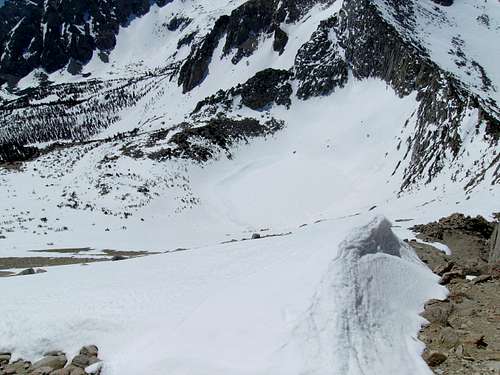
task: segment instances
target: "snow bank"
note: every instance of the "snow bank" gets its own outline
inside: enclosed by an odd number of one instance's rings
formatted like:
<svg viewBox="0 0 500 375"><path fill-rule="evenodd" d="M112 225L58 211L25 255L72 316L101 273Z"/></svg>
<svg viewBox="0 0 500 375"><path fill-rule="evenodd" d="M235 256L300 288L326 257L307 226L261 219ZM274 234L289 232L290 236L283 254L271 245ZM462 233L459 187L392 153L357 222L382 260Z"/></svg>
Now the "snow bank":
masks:
<svg viewBox="0 0 500 375"><path fill-rule="evenodd" d="M12 350L18 355L34 357L49 349L64 349L71 354L84 344L95 343L100 347L107 375L148 374L288 374L379 374L400 373L429 374L419 355L422 345L414 338L423 320L417 315L426 299L443 297L444 293L434 276L391 231L389 221L376 219L341 242L352 227L366 218L345 219L306 227L292 235L206 247L188 251L120 262L55 268L46 274L2 280L2 303L0 307L0 350Z"/></svg>

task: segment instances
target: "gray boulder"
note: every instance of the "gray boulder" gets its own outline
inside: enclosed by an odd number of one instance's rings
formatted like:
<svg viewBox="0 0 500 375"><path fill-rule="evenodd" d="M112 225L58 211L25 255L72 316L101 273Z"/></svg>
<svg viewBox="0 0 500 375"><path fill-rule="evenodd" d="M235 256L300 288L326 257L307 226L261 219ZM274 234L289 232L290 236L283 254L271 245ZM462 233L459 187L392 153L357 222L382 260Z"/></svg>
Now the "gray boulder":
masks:
<svg viewBox="0 0 500 375"><path fill-rule="evenodd" d="M47 356L36 362L32 364L32 370L34 370L48 367L51 368L51 371L57 370L62 368L66 365L67 361L66 354L61 354L63 355L53 355Z"/></svg>

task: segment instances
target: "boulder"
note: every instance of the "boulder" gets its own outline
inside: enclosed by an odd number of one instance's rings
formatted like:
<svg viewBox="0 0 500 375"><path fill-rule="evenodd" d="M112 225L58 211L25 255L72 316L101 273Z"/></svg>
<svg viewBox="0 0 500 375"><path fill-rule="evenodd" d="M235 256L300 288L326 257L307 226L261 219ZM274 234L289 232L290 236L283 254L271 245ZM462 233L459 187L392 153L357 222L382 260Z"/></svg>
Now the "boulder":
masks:
<svg viewBox="0 0 500 375"><path fill-rule="evenodd" d="M71 363L72 365L83 369L89 365L90 363L89 357L85 355L80 354L76 356L75 356L72 361Z"/></svg>
<svg viewBox="0 0 500 375"><path fill-rule="evenodd" d="M16 274L20 276L25 275L32 275L36 273L35 269L32 268L26 269Z"/></svg>
<svg viewBox="0 0 500 375"><path fill-rule="evenodd" d="M9 363L11 358L11 354L9 353L0 353L0 365L7 364Z"/></svg>
<svg viewBox="0 0 500 375"><path fill-rule="evenodd" d="M90 345L82 347L79 354L90 357L97 357L98 355L98 347L94 345Z"/></svg>
<svg viewBox="0 0 500 375"><path fill-rule="evenodd" d="M7 365L3 368L3 372L5 375L18 374L26 374L28 369L30 368L31 364L30 362L21 359Z"/></svg>
<svg viewBox="0 0 500 375"><path fill-rule="evenodd" d="M432 351L424 355L424 359L426 362L430 367L434 367L439 365L448 359L447 355L441 352L437 351Z"/></svg>
<svg viewBox="0 0 500 375"><path fill-rule="evenodd" d="M40 367L34 370L31 370L30 373L32 375L51 375L54 370L53 368L46 366L44 367Z"/></svg>
<svg viewBox="0 0 500 375"><path fill-rule="evenodd" d="M426 304L424 313L421 315L431 323L438 323L442 325L446 325L449 317L452 312L453 308L451 304L447 302L436 300L432 300Z"/></svg>
<svg viewBox="0 0 500 375"><path fill-rule="evenodd" d="M439 340L442 347L449 349L456 347L459 343L459 337L457 333L453 328L449 327L446 327L441 330L439 337Z"/></svg>
<svg viewBox="0 0 500 375"><path fill-rule="evenodd" d="M57 370L62 368L66 365L67 361L66 354L61 354L63 355L51 355L47 356L36 362L32 364L32 370L49 367L52 371Z"/></svg>
<svg viewBox="0 0 500 375"><path fill-rule="evenodd" d="M464 279L465 277L462 271L460 270L456 270L452 271L444 273L440 281L441 286L442 285L445 285L449 283L451 280L456 279Z"/></svg>

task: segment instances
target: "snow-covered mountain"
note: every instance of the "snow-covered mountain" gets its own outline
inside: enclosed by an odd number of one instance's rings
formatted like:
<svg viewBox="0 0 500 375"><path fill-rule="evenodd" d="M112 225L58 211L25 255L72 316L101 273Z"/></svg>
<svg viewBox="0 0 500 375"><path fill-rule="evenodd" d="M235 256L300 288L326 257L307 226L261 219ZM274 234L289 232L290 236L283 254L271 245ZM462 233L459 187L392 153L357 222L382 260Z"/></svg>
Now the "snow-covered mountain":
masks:
<svg viewBox="0 0 500 375"><path fill-rule="evenodd" d="M213 196L197 190L226 177L210 170L253 162L270 171L252 180L259 186L268 182L278 198L262 187L254 198L276 203L299 194L304 202L293 225L308 217L344 215L425 190L463 202L474 196L494 196L500 178L498 149L499 127L499 73L495 63L498 56L499 8L495 1L440 4L430 1L224 1L177 1L155 4L99 4L78 1L78 11L71 1L35 3L14 0L2 7L4 53L0 62L0 73L13 78L9 66L15 65L16 78L4 83L0 116L0 158L7 162L33 160L16 169L2 172L2 190L8 204L3 232L12 231L38 244L46 230L33 230L25 222L42 214L35 209L39 203L54 216L64 215L67 227L79 232L83 218L100 216L113 226L137 228L157 207L174 221L207 209ZM315 205L309 200L330 198L329 192L359 191L346 208L326 209L324 204ZM16 40L31 34L19 29L28 24L26 14L40 14L31 38L32 53ZM242 228L290 224L285 220L272 221L267 214L257 220L234 219ZM65 56L53 70L43 63L45 53L53 57L54 39L65 46L57 49ZM319 171L309 182L322 192L318 195L308 186L296 191L305 182L299 172L302 164L307 171ZM95 40L107 29L114 29L105 48ZM89 48L72 47L71 41L94 40ZM71 55L75 50L88 52L88 59ZM274 171L276 159L289 166ZM285 185L278 190L268 173ZM202 172L203 182L190 181ZM32 208L30 215L23 215L26 205ZM73 239L76 233L58 234ZM46 35L47 43L37 42ZM247 196L233 197L238 202Z"/></svg>
<svg viewBox="0 0 500 375"><path fill-rule="evenodd" d="M91 286L109 292L124 284L130 289L123 299L100 314L96 304L74 304L60 328L47 312L32 321L15 322L16 306L0 308L8 318L0 329L25 353L36 349L15 331L34 331L36 345L45 342L77 348L79 338L66 331L96 313L97 329L83 339L102 341L105 349L131 340L128 331L119 339L102 327L113 326L110 316L137 303L154 310L153 326L164 313L171 329L184 318L190 321L174 337L186 336L178 348L173 338L167 346L177 354L197 340L203 313L216 317L227 305L220 292L225 280L237 285L227 294L236 300L243 290L250 297L242 306L272 301L287 284L299 290L295 300L287 292L270 308L279 331L271 340L264 332L269 329L264 316L253 318L235 307L235 311L255 323L256 333L247 335L255 368L245 361L238 367L245 350L240 346L217 358L216 353L242 332L242 326L225 318L214 319L214 329L229 329L226 336L204 328L199 347L217 336L213 351L203 357L168 359L156 368L157 352L149 360L148 375L167 368L173 373L303 373L322 374L333 365L341 374L364 374L373 362L366 340L355 333L366 328L375 336L384 332L378 351L386 354L394 340L409 340L399 361L382 363L370 373L383 374L405 363L408 374L429 374L418 354L420 346L409 338L421 321L415 314L425 299L443 293L400 242L397 259L380 259L382 272L413 275L423 286L410 297L398 294L396 305L409 307L400 329L373 331L354 322L346 338L338 336L343 314L352 314L357 303L350 297L374 270L361 256L352 259L340 244L349 228L368 223L375 212L392 220L413 219L412 224L429 221L456 211L487 215L499 210L500 182L500 69L500 6L497 0L203 0L140 1L95 0L8 0L0 10L0 196L0 256L25 256L30 249L77 247L166 251L189 248L200 251L157 256L118 266L117 282L104 281L110 265L94 266ZM138 298L147 283L128 278L134 272L149 280L145 268L160 273L163 266L173 275L153 276L151 282L186 287L186 297L167 315L168 306L152 303L164 293L157 289L150 301ZM110 332L143 329L146 316L137 310L136 318L123 317ZM361 237L377 232L385 239L393 238L384 220L378 219L359 233ZM159 342L153 332L136 345L120 347L124 357ZM46 290L64 280L73 268L41 275ZM110 374L140 373L117 357L110 358ZM255 232L274 236L255 245L220 243L252 236ZM336 342L352 354L345 362L329 351L327 342ZM87 277L79 270L72 287L91 300L91 288L78 289ZM337 302L346 305L343 313L331 306L332 284L343 290ZM254 296L264 285L256 275L269 282L282 272L277 288ZM24 283L10 282L14 299L22 305ZM38 300L61 308L68 294L62 291L52 299ZM344 290L332 274L358 285ZM227 279L215 272L221 264L229 266ZM50 321L55 333L33 327ZM303 346L308 358L295 357L295 347ZM334 310L338 320L328 321L323 314ZM395 255L384 239L381 252ZM290 259L283 261L282 249L291 249ZM401 236L409 236L404 227L392 229ZM317 332L308 331L313 325L326 328ZM200 306L199 315L184 315ZM352 342L359 346L358 361ZM188 273L175 274L176 266ZM167 256L177 257L172 266ZM96 298L102 306L104 293ZM36 301L36 291L27 294ZM206 281L207 289L196 289ZM373 324L382 324L378 315Z"/></svg>

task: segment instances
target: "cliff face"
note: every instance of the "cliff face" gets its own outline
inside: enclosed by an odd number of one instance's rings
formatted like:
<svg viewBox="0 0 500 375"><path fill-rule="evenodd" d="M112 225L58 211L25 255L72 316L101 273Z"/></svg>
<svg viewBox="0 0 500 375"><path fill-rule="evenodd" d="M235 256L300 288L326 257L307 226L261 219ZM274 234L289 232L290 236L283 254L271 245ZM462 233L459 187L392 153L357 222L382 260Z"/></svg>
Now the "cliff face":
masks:
<svg viewBox="0 0 500 375"><path fill-rule="evenodd" d="M487 178L493 184L500 182L498 154L476 158L472 165L460 165L465 154L464 141L474 136L493 151L498 144L500 129L496 78L467 47L467 37L455 35L458 6L451 1L354 0L341 2L332 0L242 1L214 16L213 10L204 13L197 8L191 14L183 11L189 7L180 1L162 1L153 6L173 10L163 24L169 34L169 45L177 46L164 62L158 61L157 67L132 76L115 75L113 79L96 78L56 84L51 83L51 73L63 69L85 78L91 73L83 73L88 62L98 57L104 65L115 47L119 29L133 23L134 17L147 16L151 3L109 1L97 4L90 1L36 3L8 2L0 12L0 40L5 50L0 63L0 74L12 84L32 71L44 79L39 86L16 92L14 97L4 100L0 108L0 140L3 146L2 160L14 160L24 144L60 140L85 140L116 123L122 122L124 110L143 106L147 112L151 95L160 96L179 87L186 98L197 98L187 114L187 122L193 127L204 116L219 116L234 112L236 106L257 111L270 111L273 106L285 106L293 113L295 101L327 96L342 89L349 81L373 78L383 80L401 97L416 95L417 107L403 126L407 136L398 140L398 148L406 148L405 156L394 167L394 173L404 167L402 189L409 189L416 184L430 182L451 163L456 163L457 170L468 169L465 189L472 189ZM254 57L267 53L286 64L270 62L254 75L218 92L206 88L214 70L228 62L238 70ZM471 27L482 27L494 36L496 19L489 17L487 5L475 5L478 15ZM442 27L435 39L450 36L450 49L443 58L434 47L433 27ZM298 25L311 23L311 18L318 22L307 38L292 31ZM208 18L209 26L201 24Z"/></svg>
<svg viewBox="0 0 500 375"><path fill-rule="evenodd" d="M8 0L0 10L0 45L4 47L0 63L0 83L10 82L12 85L35 69L41 68L50 74L71 64L71 69L77 73L82 65L88 63L96 51L105 59L107 53L115 47L117 35L121 26L127 26L134 18L147 14L153 3L146 0L113 0L97 1L93 0L43 1ZM172 0L160 0L153 2L161 7Z"/></svg>

